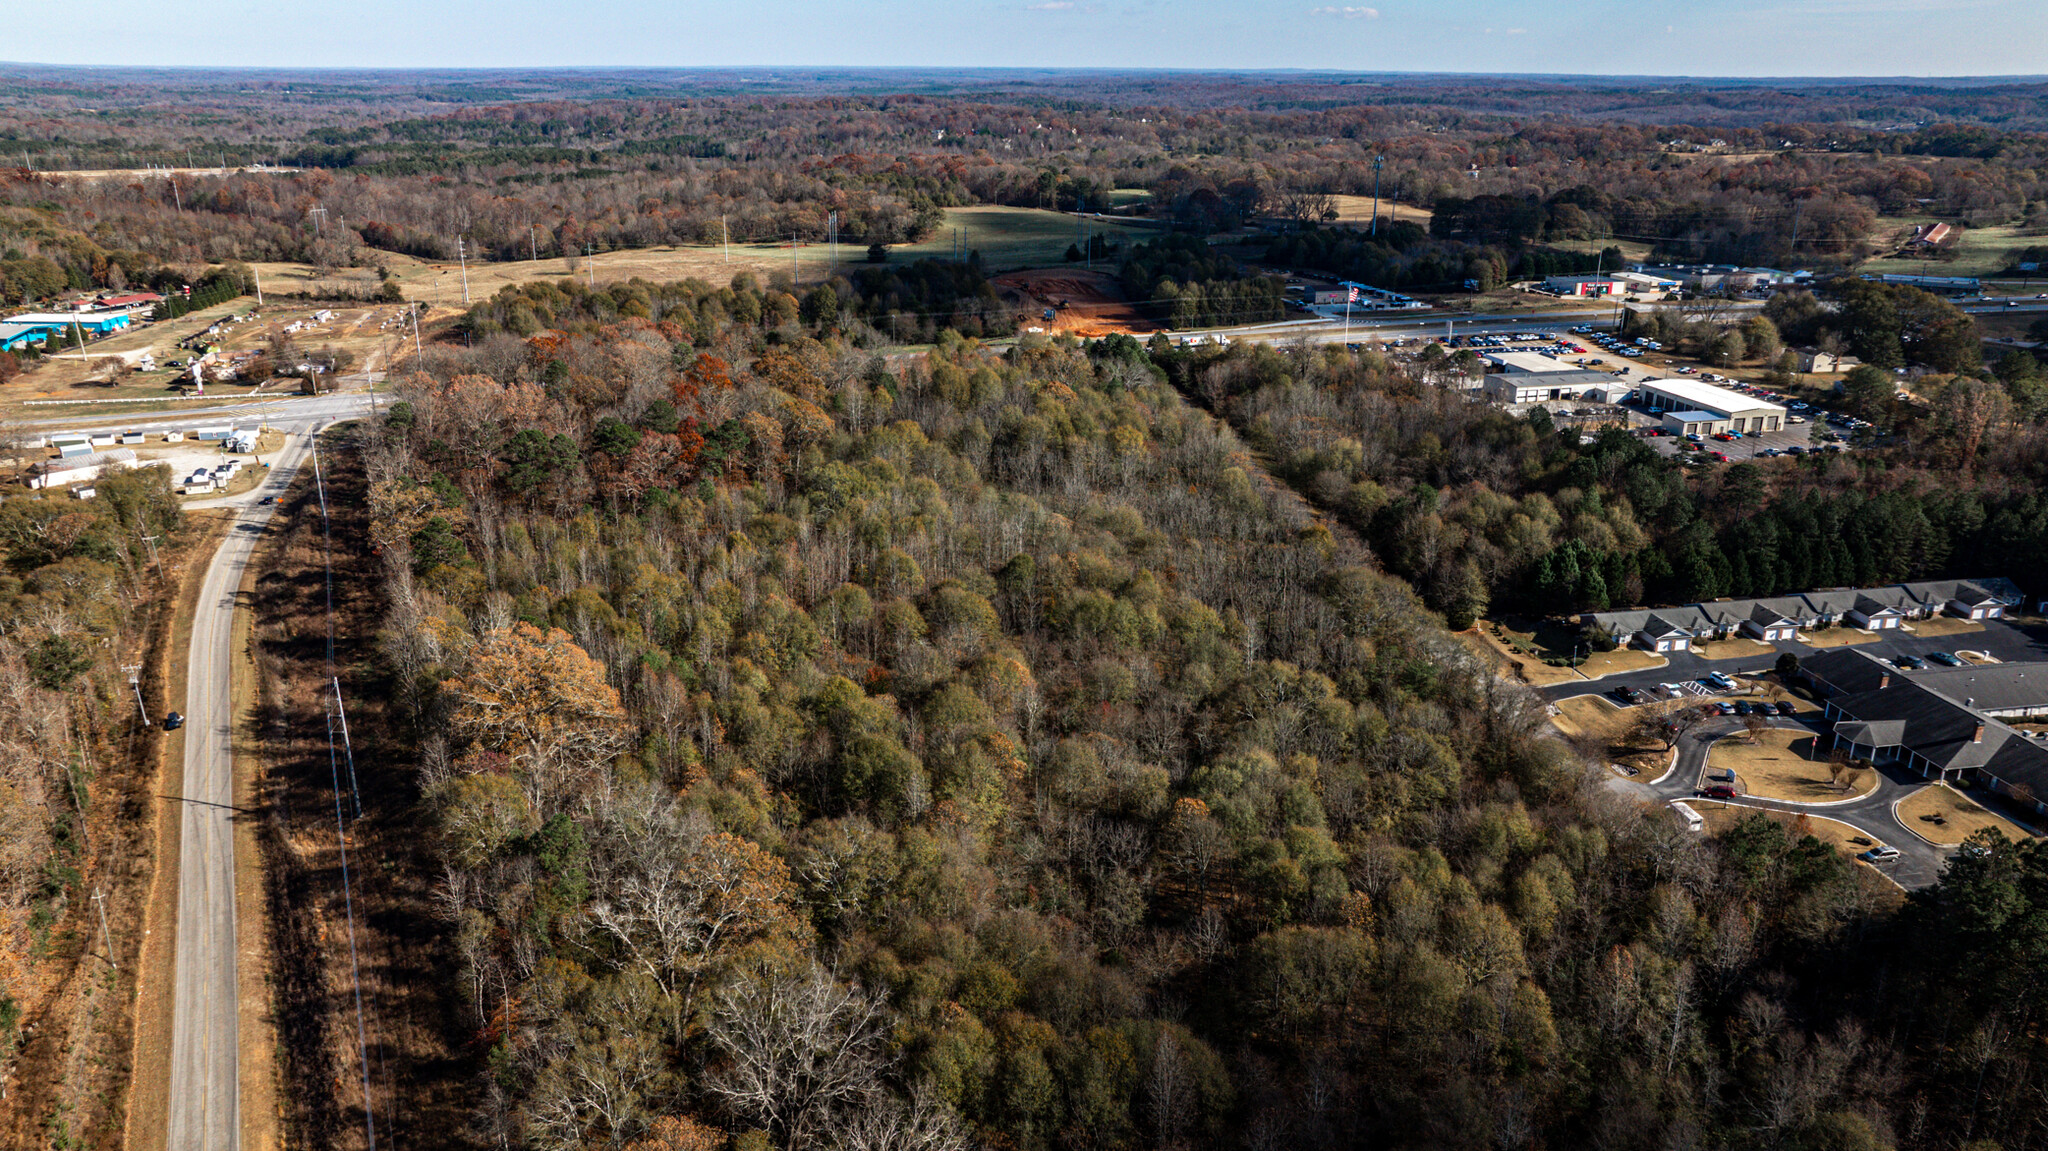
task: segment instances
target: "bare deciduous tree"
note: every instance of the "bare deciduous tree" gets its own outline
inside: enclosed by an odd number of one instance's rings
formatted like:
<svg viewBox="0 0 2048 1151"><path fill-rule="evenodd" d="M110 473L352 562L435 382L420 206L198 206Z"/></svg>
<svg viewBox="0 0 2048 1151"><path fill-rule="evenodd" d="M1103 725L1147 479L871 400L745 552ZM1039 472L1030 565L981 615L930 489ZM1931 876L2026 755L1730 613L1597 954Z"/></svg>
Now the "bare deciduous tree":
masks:
<svg viewBox="0 0 2048 1151"><path fill-rule="evenodd" d="M886 1062L883 1050L887 1014L881 997L856 986L843 986L821 967L813 966L807 974L738 981L722 990L713 1004L707 1033L723 1062L706 1077L705 1087L739 1117L764 1125L789 1148L810 1147L846 1111L873 1097Z"/></svg>

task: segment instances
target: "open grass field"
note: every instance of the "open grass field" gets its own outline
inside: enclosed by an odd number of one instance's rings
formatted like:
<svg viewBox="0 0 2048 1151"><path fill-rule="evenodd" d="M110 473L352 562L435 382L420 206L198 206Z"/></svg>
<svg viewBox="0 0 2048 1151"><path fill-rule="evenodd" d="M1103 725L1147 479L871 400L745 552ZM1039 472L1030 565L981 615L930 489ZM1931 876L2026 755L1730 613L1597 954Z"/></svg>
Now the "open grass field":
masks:
<svg viewBox="0 0 2048 1151"><path fill-rule="evenodd" d="M1597 253L1611 247L1620 248L1625 260L1631 262L1647 262L1654 245L1640 242L1610 239L1596 240L1562 240L1546 241L1543 246L1563 251Z"/></svg>
<svg viewBox="0 0 2048 1151"><path fill-rule="evenodd" d="M2014 251L2029 247L2048 246L2048 237L2022 234L2017 226L2005 226L1960 229L1953 247L1955 259L1947 260L1889 257L1867 261L1857 270L1868 272L1946 276L1988 276L2009 266ZM1919 224L1933 222L1931 218L1883 217L1875 238L1883 242Z"/></svg>
<svg viewBox="0 0 2048 1151"><path fill-rule="evenodd" d="M1111 218L1077 220L1073 215L1045 210L998 206L946 208L946 221L937 234L920 243L892 247L892 262L908 262L921 258L948 259L956 249L956 238L960 250L980 252L986 268L992 272L1041 267L1065 266L1064 252L1087 234L1102 233L1109 242L1126 246L1165 234L1159 226L1126 222Z"/></svg>
<svg viewBox="0 0 2048 1151"><path fill-rule="evenodd" d="M559 282L572 278L601 286L638 278L656 282L671 282L696 277L714 284L726 284L736 273L749 272L765 278L776 272L796 272L806 281L825 276L833 267L831 245L807 244L793 249L785 241L780 244L733 244L728 258L723 247L667 247L604 252L571 262L558 257L496 263L470 263L467 268L468 294L472 301L486 299L505 286L536 280ZM335 269L319 275L305 264L265 262L254 264L268 292L359 295L376 292L381 284L375 269L380 266L391 273L405 299L453 309L464 307L464 269L457 261L429 261L393 252L371 252L365 257L375 261L372 267ZM838 249L842 266L862 261L866 249L843 244Z"/></svg>
<svg viewBox="0 0 2048 1151"><path fill-rule="evenodd" d="M1879 781L1878 772L1866 770L1856 773L1847 790L1836 784L1830 774L1830 764L1810 759L1816 738L1810 733L1780 729L1767 729L1751 744L1746 735L1731 736L1714 744L1708 756L1708 770L1735 770L1739 790L1748 795L1793 802L1821 803L1858 798L1875 790Z"/></svg>
<svg viewBox="0 0 2048 1151"><path fill-rule="evenodd" d="M635 279L669 283L693 277L724 285L737 273L750 272L765 279L777 273L792 273L805 282L864 264L866 247L845 242L837 247L837 263L831 244L780 242L723 245L677 246L603 252L570 260L556 256L533 260L468 264L466 271L470 301L486 299L505 286L534 280L563 281L571 277L600 286ZM946 222L934 236L920 243L893 245L890 260L900 264L923 258L950 258L957 240L964 251L980 251L990 271L1064 265L1064 253L1083 233L1070 214L1035 209L984 206L946 209ZM371 252L369 267L328 270L321 275L305 264L266 262L255 264L267 291L281 293L335 293L363 296L380 288L377 266L389 272L406 299L452 308L463 307L465 268L457 261L430 261L394 252ZM1088 220L1086 228L1126 244L1161 234L1159 227L1110 219Z"/></svg>
<svg viewBox="0 0 2048 1151"><path fill-rule="evenodd" d="M1370 223L1374 202L1372 196L1334 195L1330 198L1335 202L1339 223ZM1381 218L1411 221L1427 228L1433 215L1431 211L1406 203L1392 203L1384 196L1379 203Z"/></svg>
<svg viewBox="0 0 2048 1151"><path fill-rule="evenodd" d="M1897 804L1898 819L1928 841L1945 846L1960 844L1977 831L1989 827L2016 842L2029 838L2028 833L2008 820L1978 804L1968 796L1944 784L1937 783L1921 789Z"/></svg>

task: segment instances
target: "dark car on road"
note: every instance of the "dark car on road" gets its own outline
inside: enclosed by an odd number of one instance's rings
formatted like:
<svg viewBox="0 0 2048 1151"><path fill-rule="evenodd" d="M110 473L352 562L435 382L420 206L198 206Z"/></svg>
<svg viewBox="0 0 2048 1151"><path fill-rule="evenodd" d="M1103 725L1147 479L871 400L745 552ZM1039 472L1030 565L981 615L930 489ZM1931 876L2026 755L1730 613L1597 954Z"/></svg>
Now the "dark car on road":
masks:
<svg viewBox="0 0 2048 1151"><path fill-rule="evenodd" d="M1931 652L1926 655L1927 660L1945 667L1963 667L1965 662L1955 655L1947 652Z"/></svg>
<svg viewBox="0 0 2048 1151"><path fill-rule="evenodd" d="M184 719L180 713L173 711L165 717L163 727L165 731L173 731L183 727Z"/></svg>
<svg viewBox="0 0 2048 1151"><path fill-rule="evenodd" d="M1796 715L1796 705L1792 702L1788 700L1780 700L1775 705L1775 709L1778 715L1788 717Z"/></svg>
<svg viewBox="0 0 2048 1151"><path fill-rule="evenodd" d="M1733 786L1725 784L1713 784L1699 789L1698 794L1703 798L1726 799L1735 798L1738 794Z"/></svg>

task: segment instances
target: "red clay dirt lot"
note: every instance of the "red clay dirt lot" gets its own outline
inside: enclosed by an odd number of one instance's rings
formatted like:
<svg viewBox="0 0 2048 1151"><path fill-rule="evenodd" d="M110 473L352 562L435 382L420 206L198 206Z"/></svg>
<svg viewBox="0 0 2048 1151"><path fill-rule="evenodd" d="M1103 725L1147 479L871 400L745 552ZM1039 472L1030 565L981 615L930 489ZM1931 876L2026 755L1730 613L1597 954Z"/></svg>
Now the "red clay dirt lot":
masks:
<svg viewBox="0 0 2048 1151"><path fill-rule="evenodd" d="M1120 333L1143 334L1158 330L1159 325L1142 316L1136 307L1127 301L1116 277L1108 273L1071 268L1021 270L991 277L991 282L1006 301L1028 310L1024 327L1080 337L1097 337ZM1042 319L1043 308L1055 307L1055 318L1049 322Z"/></svg>

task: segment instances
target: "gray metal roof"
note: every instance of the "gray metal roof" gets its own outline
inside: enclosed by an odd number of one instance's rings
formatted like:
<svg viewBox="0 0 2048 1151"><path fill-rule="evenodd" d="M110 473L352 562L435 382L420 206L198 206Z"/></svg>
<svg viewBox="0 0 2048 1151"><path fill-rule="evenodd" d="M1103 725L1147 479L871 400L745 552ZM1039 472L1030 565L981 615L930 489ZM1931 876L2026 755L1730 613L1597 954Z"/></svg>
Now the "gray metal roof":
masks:
<svg viewBox="0 0 2048 1151"><path fill-rule="evenodd" d="M2048 705L2048 663L2008 663L1955 668L1931 668L1905 673L1913 680L1983 711L2001 711Z"/></svg>

